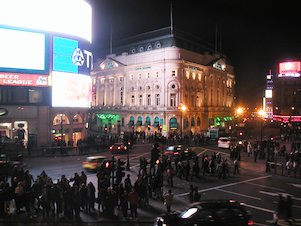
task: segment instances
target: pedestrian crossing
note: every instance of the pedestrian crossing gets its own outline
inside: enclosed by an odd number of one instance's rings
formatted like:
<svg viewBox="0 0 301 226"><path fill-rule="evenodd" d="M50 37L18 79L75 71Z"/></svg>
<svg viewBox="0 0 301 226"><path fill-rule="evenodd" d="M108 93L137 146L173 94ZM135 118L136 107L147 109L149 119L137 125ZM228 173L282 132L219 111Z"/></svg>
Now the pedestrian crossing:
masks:
<svg viewBox="0 0 301 226"><path fill-rule="evenodd" d="M280 226L297 226L301 225L301 219L286 220L284 219L278 219L276 223L275 220L267 220L266 223L268 223Z"/></svg>

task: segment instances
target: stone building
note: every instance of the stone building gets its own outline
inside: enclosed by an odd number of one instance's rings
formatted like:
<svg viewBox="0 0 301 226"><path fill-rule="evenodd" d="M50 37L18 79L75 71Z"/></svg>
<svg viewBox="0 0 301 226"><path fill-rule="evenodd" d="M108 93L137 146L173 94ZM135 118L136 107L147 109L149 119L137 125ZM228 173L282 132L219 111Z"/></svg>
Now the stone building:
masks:
<svg viewBox="0 0 301 226"><path fill-rule="evenodd" d="M112 53L94 63L94 69L91 74L93 83L92 107L90 111L90 117L89 128L91 132L118 134L125 132L144 132L148 134L159 132L166 136L172 133L182 134L199 133L207 130L209 126L216 124L225 125L225 121L230 117L234 98L235 77L233 67L227 63L226 57L217 52L207 43L203 43L195 37L180 31L166 28L142 34L125 40L118 45Z"/></svg>

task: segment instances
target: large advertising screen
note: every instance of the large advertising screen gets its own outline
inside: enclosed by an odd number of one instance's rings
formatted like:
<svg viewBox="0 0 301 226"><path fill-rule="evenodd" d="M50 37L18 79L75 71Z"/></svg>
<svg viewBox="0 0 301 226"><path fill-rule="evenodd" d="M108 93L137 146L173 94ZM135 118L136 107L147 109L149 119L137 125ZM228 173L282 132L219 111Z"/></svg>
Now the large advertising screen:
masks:
<svg viewBox="0 0 301 226"><path fill-rule="evenodd" d="M0 24L14 27L23 28L65 34L82 38L92 43L92 7L84 0L28 0L24 1L20 0L10 0L8 1L0 1L0 7L1 11L0 16Z"/></svg>
<svg viewBox="0 0 301 226"><path fill-rule="evenodd" d="M61 72L55 72L55 70L52 74L52 107L78 107L89 108L91 105L92 95L92 80L90 76Z"/></svg>
<svg viewBox="0 0 301 226"><path fill-rule="evenodd" d="M71 73L90 75L90 72L93 67L93 56L91 52L87 50L87 46L83 43L76 40L61 37L53 36L53 71L57 71Z"/></svg>
<svg viewBox="0 0 301 226"><path fill-rule="evenodd" d="M283 62L279 64L279 73L278 77L300 77L301 66L301 62L299 61L292 61L290 62Z"/></svg>
<svg viewBox="0 0 301 226"><path fill-rule="evenodd" d="M46 39L45 34L26 31L16 30L9 29L0 27L0 35L1 39L0 44L0 71L16 71L21 72L44 73L47 71L46 62Z"/></svg>

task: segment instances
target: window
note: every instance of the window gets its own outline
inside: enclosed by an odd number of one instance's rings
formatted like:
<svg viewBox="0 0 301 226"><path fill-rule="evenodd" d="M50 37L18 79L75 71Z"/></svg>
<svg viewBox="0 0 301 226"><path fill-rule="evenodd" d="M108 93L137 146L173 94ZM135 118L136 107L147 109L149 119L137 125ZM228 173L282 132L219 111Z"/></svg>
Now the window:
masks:
<svg viewBox="0 0 301 226"><path fill-rule="evenodd" d="M159 72L156 72L156 76L158 79L159 75Z"/></svg>
<svg viewBox="0 0 301 226"><path fill-rule="evenodd" d="M159 106L160 104L160 94L156 94L156 106Z"/></svg>
<svg viewBox="0 0 301 226"><path fill-rule="evenodd" d="M172 70L172 77L176 77L176 70Z"/></svg>
<svg viewBox="0 0 301 226"><path fill-rule="evenodd" d="M176 85L174 84L172 84L171 87L172 90L176 89Z"/></svg>
<svg viewBox="0 0 301 226"><path fill-rule="evenodd" d="M120 105L121 105L125 104L123 102L124 96L123 87L121 87L120 92Z"/></svg>
<svg viewBox="0 0 301 226"><path fill-rule="evenodd" d="M139 91L142 91L143 87L142 89L142 86L139 86Z"/></svg>
<svg viewBox="0 0 301 226"><path fill-rule="evenodd" d="M143 104L143 95L139 95L139 106L142 106Z"/></svg>
<svg viewBox="0 0 301 226"><path fill-rule="evenodd" d="M134 91L135 90L134 87L131 87L131 91Z"/></svg>
<svg viewBox="0 0 301 226"><path fill-rule="evenodd" d="M195 107L193 106L195 106L195 102L194 95L192 95L191 98L191 106Z"/></svg>
<svg viewBox="0 0 301 226"><path fill-rule="evenodd" d="M135 96L133 94L131 97L131 105L132 107L135 103Z"/></svg>
<svg viewBox="0 0 301 226"><path fill-rule="evenodd" d="M140 75L139 73L138 78L141 79L142 75L141 77L141 73Z"/></svg>
<svg viewBox="0 0 301 226"><path fill-rule="evenodd" d="M170 105L171 107L175 107L176 105L176 94L170 94Z"/></svg>
<svg viewBox="0 0 301 226"><path fill-rule="evenodd" d="M133 80L133 74L130 74L130 79Z"/></svg>
<svg viewBox="0 0 301 226"><path fill-rule="evenodd" d="M124 81L124 77L120 77L119 80L120 82Z"/></svg>
<svg viewBox="0 0 301 226"><path fill-rule="evenodd" d="M147 105L150 106L151 104L151 95L149 93L147 96Z"/></svg>
<svg viewBox="0 0 301 226"><path fill-rule="evenodd" d="M41 103L43 99L43 95L41 90L28 89L30 90L28 90L29 92L29 103Z"/></svg>
<svg viewBox="0 0 301 226"><path fill-rule="evenodd" d="M148 72L147 74L147 78L150 78L150 74Z"/></svg>
<svg viewBox="0 0 301 226"><path fill-rule="evenodd" d="M160 86L158 85L156 85L156 89L159 90L160 88Z"/></svg>
<svg viewBox="0 0 301 226"><path fill-rule="evenodd" d="M148 90L152 89L151 88L148 84L147 89Z"/></svg>

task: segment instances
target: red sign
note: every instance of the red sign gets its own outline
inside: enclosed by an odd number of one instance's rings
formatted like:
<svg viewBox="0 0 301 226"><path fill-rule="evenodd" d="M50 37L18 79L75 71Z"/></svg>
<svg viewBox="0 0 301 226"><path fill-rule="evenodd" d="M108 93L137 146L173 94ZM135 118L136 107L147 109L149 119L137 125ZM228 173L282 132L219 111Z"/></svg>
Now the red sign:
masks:
<svg viewBox="0 0 301 226"><path fill-rule="evenodd" d="M301 71L301 62L299 61L295 61L293 62L283 62L279 64L279 74L288 74L297 73Z"/></svg>
<svg viewBox="0 0 301 226"><path fill-rule="evenodd" d="M291 122L301 122L301 116L287 116L277 115L273 115L273 120L282 122L286 123Z"/></svg>
<svg viewBox="0 0 301 226"><path fill-rule="evenodd" d="M49 86L48 81L48 77L47 75L33 74L24 74L5 72L0 72L0 85L11 86L34 86L45 87Z"/></svg>

